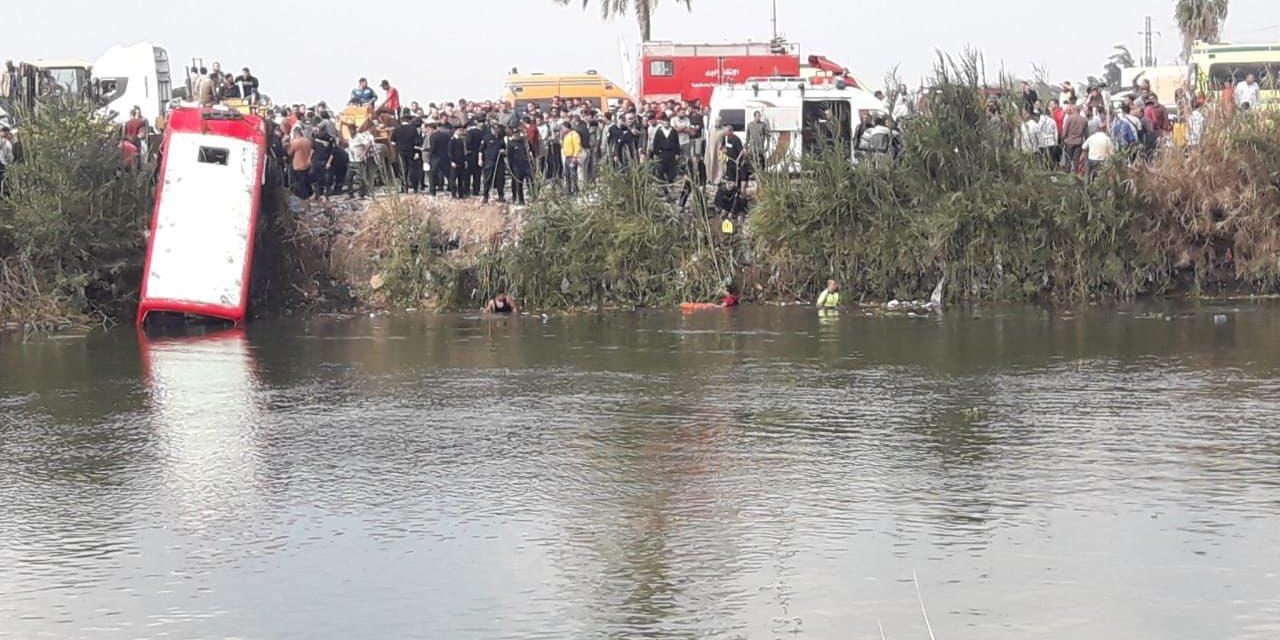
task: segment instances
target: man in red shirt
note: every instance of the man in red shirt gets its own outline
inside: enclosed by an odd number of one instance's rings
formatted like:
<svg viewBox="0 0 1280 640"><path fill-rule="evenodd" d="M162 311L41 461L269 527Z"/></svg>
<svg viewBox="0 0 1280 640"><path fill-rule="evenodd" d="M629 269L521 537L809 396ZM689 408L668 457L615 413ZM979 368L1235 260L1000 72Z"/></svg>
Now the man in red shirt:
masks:
<svg viewBox="0 0 1280 640"><path fill-rule="evenodd" d="M139 144L141 139L142 134L146 126L146 120L142 118L140 108L136 106L130 112L130 119L123 125L123 134L124 138L132 142L135 146Z"/></svg>
<svg viewBox="0 0 1280 640"><path fill-rule="evenodd" d="M538 128L531 117L525 116L522 121L525 131L526 141L533 153L537 155L540 148L540 136Z"/></svg>
<svg viewBox="0 0 1280 640"><path fill-rule="evenodd" d="M1156 95L1153 93L1148 95L1146 104L1144 108L1144 115L1151 124L1156 136L1161 137L1173 129L1169 121L1167 109L1160 103Z"/></svg>
<svg viewBox="0 0 1280 640"><path fill-rule="evenodd" d="M1049 105L1049 114L1054 121L1059 133L1059 137L1061 137L1063 130L1064 122L1066 115L1064 110L1058 100L1050 100Z"/></svg>
<svg viewBox="0 0 1280 640"><path fill-rule="evenodd" d="M381 106L376 111L377 115L384 113L399 117L400 107L400 100L398 90L390 85L389 81L385 79L381 81L381 87L384 91L386 96Z"/></svg>

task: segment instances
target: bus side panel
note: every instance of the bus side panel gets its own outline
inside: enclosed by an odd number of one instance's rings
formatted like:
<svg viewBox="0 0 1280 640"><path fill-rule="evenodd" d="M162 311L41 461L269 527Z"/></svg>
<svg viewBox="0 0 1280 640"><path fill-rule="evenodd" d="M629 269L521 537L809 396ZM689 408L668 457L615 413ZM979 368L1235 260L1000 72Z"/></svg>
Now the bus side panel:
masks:
<svg viewBox="0 0 1280 640"><path fill-rule="evenodd" d="M140 325L151 311L162 311L219 318L239 324L247 314L253 248L260 206L266 139L257 118L205 120L198 109L175 111L165 136L164 153L145 266L138 318Z"/></svg>

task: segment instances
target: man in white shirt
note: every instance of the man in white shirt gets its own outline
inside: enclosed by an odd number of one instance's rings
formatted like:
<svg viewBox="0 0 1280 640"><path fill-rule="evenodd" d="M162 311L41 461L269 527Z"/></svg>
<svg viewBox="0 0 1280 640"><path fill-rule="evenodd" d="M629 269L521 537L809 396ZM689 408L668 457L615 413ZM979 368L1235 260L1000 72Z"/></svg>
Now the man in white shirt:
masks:
<svg viewBox="0 0 1280 640"><path fill-rule="evenodd" d="M1253 109L1260 106L1260 87L1257 82L1254 74L1248 73L1243 81L1237 84L1234 93L1235 102L1237 107L1241 109Z"/></svg>
<svg viewBox="0 0 1280 640"><path fill-rule="evenodd" d="M1040 138L1040 124L1035 120L1034 115L1028 110L1024 109L1022 113L1023 121L1019 131L1018 142L1019 149L1024 153L1033 154L1038 150Z"/></svg>
<svg viewBox="0 0 1280 640"><path fill-rule="evenodd" d="M1055 120L1048 114L1039 115L1039 133L1038 150L1048 168L1056 168L1059 150L1059 132Z"/></svg>
<svg viewBox="0 0 1280 640"><path fill-rule="evenodd" d="M677 133L682 157L688 159L691 154L691 123L685 107L679 107L675 115L670 122L671 126Z"/></svg>
<svg viewBox="0 0 1280 640"><path fill-rule="evenodd" d="M1205 122L1205 117L1203 111L1203 103L1197 98L1188 119L1188 130L1187 145L1193 148L1198 147L1202 140Z"/></svg>
<svg viewBox="0 0 1280 640"><path fill-rule="evenodd" d="M351 161L355 166L354 176L359 179L359 185L358 192L361 197L367 197L372 194L374 187L374 177L376 170L375 157L376 139L368 129L361 131L351 138L349 145L349 155Z"/></svg>
<svg viewBox="0 0 1280 640"><path fill-rule="evenodd" d="M1086 156L1087 164L1087 179L1091 182L1099 167L1108 161L1115 154L1115 145L1105 128L1101 128L1084 141L1081 152Z"/></svg>
<svg viewBox="0 0 1280 640"><path fill-rule="evenodd" d="M914 106L912 103L910 93L906 84L900 84L898 90L892 110L892 118L897 121L906 119L914 115Z"/></svg>

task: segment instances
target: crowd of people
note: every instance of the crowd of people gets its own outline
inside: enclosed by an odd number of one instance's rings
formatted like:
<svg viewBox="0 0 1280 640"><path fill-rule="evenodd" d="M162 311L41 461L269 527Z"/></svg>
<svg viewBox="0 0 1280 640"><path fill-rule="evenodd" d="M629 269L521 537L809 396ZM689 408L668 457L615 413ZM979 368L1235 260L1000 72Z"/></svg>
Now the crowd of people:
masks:
<svg viewBox="0 0 1280 640"><path fill-rule="evenodd" d="M700 103L674 101L604 105L599 99L554 98L543 103L532 101L515 106L505 101L460 100L441 103L402 103L397 89L385 79L375 89L366 78L359 79L341 113L322 102L314 106L294 105L276 112L274 148L281 163L287 163L291 190L301 199L318 199L338 195L369 196L380 183L407 192L443 195L457 199L477 198L525 205L537 186L551 186L574 196L597 179L606 166L622 172L644 164L651 167L664 194L683 205L708 182L707 147L710 140L731 150L726 191L739 190L747 175L745 157L750 149L763 154L769 132L759 115L747 128L745 145L728 127L722 132L708 132L707 113ZM720 199L732 210L742 210L740 198ZM360 118L347 119L353 108Z"/></svg>
<svg viewBox="0 0 1280 640"><path fill-rule="evenodd" d="M238 75L222 71L220 63L215 61L210 68L190 67L187 82L188 95L191 101L206 106L212 106L232 100L244 100L251 105L259 103L262 98L259 79L253 75L248 67L243 67Z"/></svg>
<svg viewBox="0 0 1280 640"><path fill-rule="evenodd" d="M1204 134L1208 97L1202 93L1189 93L1180 89L1174 97L1178 112L1172 114L1152 88L1149 81L1143 80L1113 104L1109 104L1100 86L1088 87L1082 99L1069 81L1063 83L1056 98L1043 102L1037 92L1026 82L1021 83L1019 101L1022 121L1017 134L1017 146L1026 153L1038 155L1046 166L1092 178L1101 166L1114 159L1122 159L1127 162L1152 160L1159 148L1176 146L1193 149L1201 144ZM1250 73L1236 85L1224 88L1220 103L1227 109L1246 113L1260 105L1261 89L1254 75ZM988 103L988 110L993 127L1002 127L1004 123L998 103L993 100Z"/></svg>

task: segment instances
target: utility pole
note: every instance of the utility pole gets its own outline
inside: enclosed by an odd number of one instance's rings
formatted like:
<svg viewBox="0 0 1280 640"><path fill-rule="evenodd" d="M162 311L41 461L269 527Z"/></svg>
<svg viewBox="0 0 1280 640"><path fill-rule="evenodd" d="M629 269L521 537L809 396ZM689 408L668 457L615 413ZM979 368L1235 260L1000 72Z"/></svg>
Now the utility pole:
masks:
<svg viewBox="0 0 1280 640"><path fill-rule="evenodd" d="M1145 30L1139 34L1144 36L1144 55L1142 59L1142 66L1149 67L1155 66L1155 61L1153 53L1152 30L1152 20L1151 16L1146 16L1145 21Z"/></svg>
<svg viewBox="0 0 1280 640"><path fill-rule="evenodd" d="M778 37L777 24L777 11L776 7L777 3L777 0L772 0L772 17L771 21L772 27L772 40L776 42Z"/></svg>

